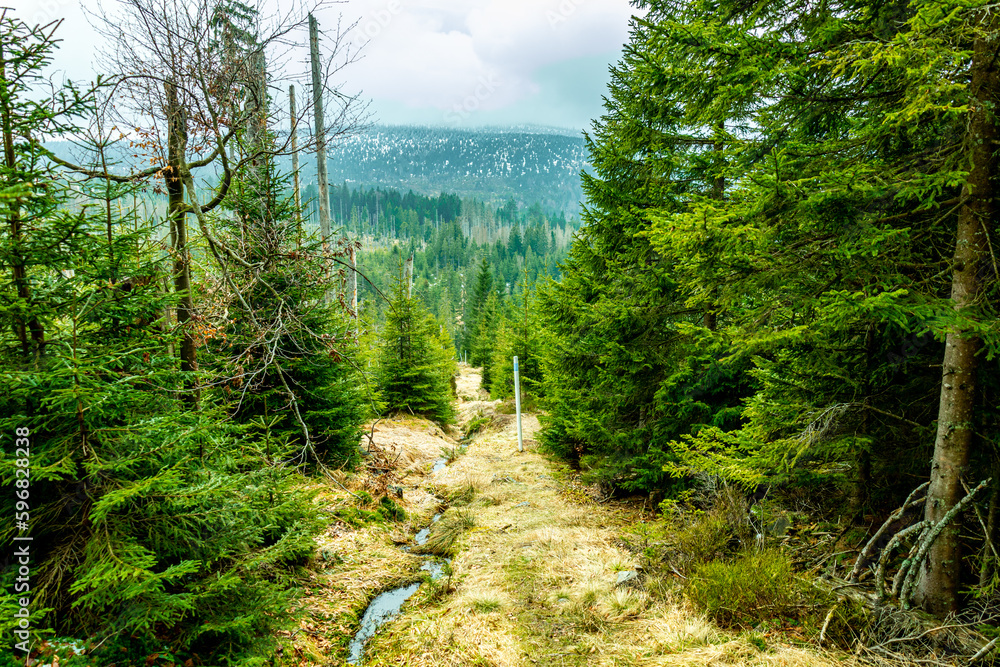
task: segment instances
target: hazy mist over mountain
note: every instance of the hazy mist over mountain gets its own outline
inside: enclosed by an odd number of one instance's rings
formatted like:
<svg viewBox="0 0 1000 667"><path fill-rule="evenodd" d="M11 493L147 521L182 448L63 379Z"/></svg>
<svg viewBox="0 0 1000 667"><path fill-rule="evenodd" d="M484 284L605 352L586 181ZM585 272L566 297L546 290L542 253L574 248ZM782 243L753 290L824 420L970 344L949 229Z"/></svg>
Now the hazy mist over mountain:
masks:
<svg viewBox="0 0 1000 667"><path fill-rule="evenodd" d="M571 131L533 126L472 129L408 126L375 126L363 133L343 139L328 148L328 171L331 184L340 185L346 182L350 188L384 187L434 196L443 192L500 204L513 197L522 208L538 202L547 210L577 212L581 198L580 171L589 168L583 137ZM299 155L302 186L307 192L316 181L315 154L303 153ZM126 173L128 165L141 161L129 153L127 144L119 144L116 152L121 162L117 171ZM50 147L60 156L83 160L70 143L54 142ZM279 168L285 172L291 172L291 156L281 156Z"/></svg>

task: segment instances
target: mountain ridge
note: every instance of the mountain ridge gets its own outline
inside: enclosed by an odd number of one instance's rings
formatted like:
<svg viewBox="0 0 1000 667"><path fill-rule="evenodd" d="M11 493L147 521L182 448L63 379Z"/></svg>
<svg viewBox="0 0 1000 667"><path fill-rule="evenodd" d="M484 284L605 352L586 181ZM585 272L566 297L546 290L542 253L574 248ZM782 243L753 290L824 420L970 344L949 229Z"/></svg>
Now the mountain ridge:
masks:
<svg viewBox="0 0 1000 667"><path fill-rule="evenodd" d="M476 199L498 206L512 199L522 208L539 202L546 210L576 213L583 198L580 173L591 168L583 137L569 129L539 126L520 126L461 128L409 125L374 125L363 131L330 144L327 153L329 181L335 187L345 183L352 188L391 188L430 196L445 193ZM315 194L316 164L312 154L303 152L300 156L300 176L305 198ZM147 165L143 157L120 145L110 153L118 165L114 172L124 175L131 166ZM85 161L79 156L80 148L67 140L46 144L55 154L65 159ZM291 173L291 155L278 157L279 170Z"/></svg>

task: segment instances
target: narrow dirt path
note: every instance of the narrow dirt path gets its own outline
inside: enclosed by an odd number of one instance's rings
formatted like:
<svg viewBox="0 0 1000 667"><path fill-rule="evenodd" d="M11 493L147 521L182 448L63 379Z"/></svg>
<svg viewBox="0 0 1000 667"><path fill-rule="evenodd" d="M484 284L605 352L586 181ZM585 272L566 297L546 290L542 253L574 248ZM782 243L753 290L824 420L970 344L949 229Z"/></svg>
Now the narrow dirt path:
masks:
<svg viewBox="0 0 1000 667"><path fill-rule="evenodd" d="M475 438L465 454L424 481L426 488L451 503L439 525L464 525L451 564L451 576L424 585L403 609L403 614L372 641L366 651L365 665L453 666L594 665L837 665L799 647L772 646L762 653L747 639L724 634L685 607L669 584L636 574L637 559L620 542L621 529L634 518L573 491L563 467L538 452L535 436L540 424L534 415L523 416L526 452L517 452L516 424L512 418L501 418L502 425ZM458 393L460 418L466 422L494 406L478 391L478 373L464 366ZM460 518L446 523L447 516Z"/></svg>

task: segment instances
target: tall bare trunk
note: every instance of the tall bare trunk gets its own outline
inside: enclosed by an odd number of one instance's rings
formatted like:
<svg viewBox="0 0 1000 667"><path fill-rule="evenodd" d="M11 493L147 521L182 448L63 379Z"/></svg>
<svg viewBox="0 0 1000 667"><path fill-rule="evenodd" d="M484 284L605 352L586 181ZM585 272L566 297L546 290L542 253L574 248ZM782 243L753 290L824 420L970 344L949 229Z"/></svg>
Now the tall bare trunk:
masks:
<svg viewBox="0 0 1000 667"><path fill-rule="evenodd" d="M166 186L168 197L167 213L173 233L175 259L174 264L174 288L179 296L177 311L177 322L181 330L181 371L194 372L198 368L195 340L191 325L194 308L190 274L190 253L187 241L186 214L187 208L184 199L182 175L187 145L187 123L186 112L178 100L176 87L170 83L165 83L168 127L168 163L166 175ZM189 403L198 406L200 390L192 386L192 391L188 396Z"/></svg>
<svg viewBox="0 0 1000 667"><path fill-rule="evenodd" d="M331 234L330 223L328 181L326 153L325 124L323 102L323 90L321 78L321 66L319 60L318 33L318 25L314 17L310 13L309 17L310 39L310 49L314 113L314 134L316 146L319 210L321 234L325 244Z"/></svg>
<svg viewBox="0 0 1000 667"><path fill-rule="evenodd" d="M295 89L294 85L289 85L290 124L294 194L295 216L297 234L296 239L297 247L301 246L302 224L300 180L297 132L297 123L298 119L297 115Z"/></svg>
<svg viewBox="0 0 1000 667"><path fill-rule="evenodd" d="M350 269L348 275L348 291L351 301L351 310L356 320L358 316L358 299L357 284L356 261L356 250L353 244L349 248L349 259Z"/></svg>
<svg viewBox="0 0 1000 667"><path fill-rule="evenodd" d="M406 286L408 298L412 297L413 273L413 254L411 253L405 262L404 278Z"/></svg>
<svg viewBox="0 0 1000 667"><path fill-rule="evenodd" d="M988 253L988 229L994 212L991 176L994 166L993 153L997 130L992 105L1000 89L995 50L988 38L996 30L996 13L986 9L981 22L985 34L977 35L973 48L970 115L968 131L972 167L963 194L964 202L959 213L954 256L951 297L954 309L960 313L974 306L981 293L979 270ZM937 522L963 495L961 479L969 460L974 434L974 410L977 387L977 353L981 345L979 337L968 331L954 330L947 335L940 395L938 423L925 518ZM924 609L939 617L958 609L958 592L961 574L960 523L956 521L948 526L935 542L923 567L917 597Z"/></svg>
<svg viewBox="0 0 1000 667"><path fill-rule="evenodd" d="M985 531L983 552L979 578L979 587L986 587L990 582L998 564L994 552L998 530L998 519L1000 519L1000 462L995 459L993 464L991 497L989 505L986 530Z"/></svg>
<svg viewBox="0 0 1000 667"><path fill-rule="evenodd" d="M311 70L314 111L314 135L316 146L318 190L319 220L324 252L328 257L330 252L329 239L331 233L326 152L325 125L323 101L323 90L321 78L321 68L319 58L318 33L318 24L311 13L309 17ZM332 298L332 290L328 289L325 295L326 301L330 302Z"/></svg>

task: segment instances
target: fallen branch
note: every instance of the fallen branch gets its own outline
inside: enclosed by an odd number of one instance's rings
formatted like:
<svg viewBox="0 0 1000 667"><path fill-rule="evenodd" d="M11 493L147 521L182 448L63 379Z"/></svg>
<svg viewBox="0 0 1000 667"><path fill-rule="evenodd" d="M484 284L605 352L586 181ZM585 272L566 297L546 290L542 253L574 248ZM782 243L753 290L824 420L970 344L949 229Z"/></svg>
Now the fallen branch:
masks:
<svg viewBox="0 0 1000 667"><path fill-rule="evenodd" d="M822 646L825 640L827 630L835 612L839 605L839 603L833 605L827 614L824 621L818 640L819 645Z"/></svg>
<svg viewBox="0 0 1000 667"><path fill-rule="evenodd" d="M921 664L933 665L941 667L954 667L954 663L947 663L932 659L926 658L918 658L905 655L892 651L885 647L880 645L876 645L871 647L863 647L866 651L883 655L897 661L902 664L912 663Z"/></svg>
<svg viewBox="0 0 1000 667"><path fill-rule="evenodd" d="M902 584L907 573L910 565L912 563L920 544L919 539L914 542L901 567L894 578L891 594L894 597L898 598Z"/></svg>
<svg viewBox="0 0 1000 667"><path fill-rule="evenodd" d="M979 660L986 656L996 645L1000 637L998 637L993 639L985 645L974 655L970 658L969 663L970 664L974 663Z"/></svg>
<svg viewBox="0 0 1000 667"><path fill-rule="evenodd" d="M968 623L962 623L938 626L926 630L916 635L903 637L891 638L881 643L885 645L902 642L919 640L931 633L944 630L964 628L972 627L980 624L979 621Z"/></svg>
<svg viewBox="0 0 1000 667"><path fill-rule="evenodd" d="M877 594L879 598L885 597L884 584L885 570L889 557L896 548L906 539L914 533L920 532L921 534L933 524L929 521L920 521L895 534L880 556L876 572L875 585ZM908 558L904 560L901 570L908 568L910 562L909 558L911 554L908 554Z"/></svg>
<svg viewBox="0 0 1000 667"><path fill-rule="evenodd" d="M1000 563L1000 555L992 541L988 528L980 512L979 507L974 505L973 507L978 521L984 533L984 540L986 544L992 552L995 559ZM967 494L969 490L967 486L962 480L962 485Z"/></svg>
<svg viewBox="0 0 1000 667"><path fill-rule="evenodd" d="M359 495L351 491L332 475L330 474L328 470L324 470L325 476L339 486L343 490L352 496L360 501L364 502L364 499Z"/></svg>
<svg viewBox="0 0 1000 667"><path fill-rule="evenodd" d="M906 499L901 507L894 511L886 520L879 529L867 543L858 557L850 574L846 580L850 582L856 582L863 565L868 559L872 550L877 542L889 528L891 524L901 517L906 510L924 501L926 496L914 501L913 499L915 495L924 490L929 486L929 482L925 482L912 491Z"/></svg>

